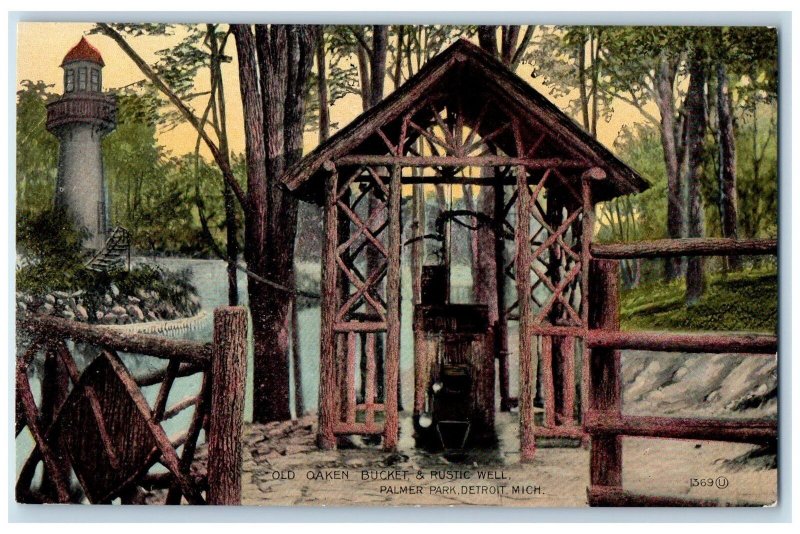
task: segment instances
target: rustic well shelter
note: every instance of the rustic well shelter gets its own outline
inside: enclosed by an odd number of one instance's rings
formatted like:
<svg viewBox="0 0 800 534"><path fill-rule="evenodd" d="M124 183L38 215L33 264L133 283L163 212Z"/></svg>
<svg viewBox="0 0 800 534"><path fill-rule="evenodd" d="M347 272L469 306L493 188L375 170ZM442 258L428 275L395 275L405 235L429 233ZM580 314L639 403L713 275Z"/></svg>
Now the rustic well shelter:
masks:
<svg viewBox="0 0 800 534"><path fill-rule="evenodd" d="M594 206L598 202L645 190L649 185L536 90L492 56L467 40L460 40L431 60L402 86L315 149L284 174L284 185L304 200L323 205L325 239L322 270L322 319L318 442L321 447L335 447L337 435L382 435L385 449L395 449L398 436L398 398L402 230L401 201L404 186L415 184L460 184L494 188L494 210L482 223L493 233L497 294L469 309L448 304L446 276L436 276L436 269L428 270L428 294L444 285L442 298L414 303L415 383L414 413L416 424L428 409L430 382L443 379L432 370L436 359L457 359L470 374L472 396L487 428L492 426L495 394L495 359L499 360L499 383L504 410L519 403L522 459L533 458L536 436L583 437L576 415L576 371L587 372L586 343L574 343L585 338L589 323L588 294L589 247L594 231ZM509 397L508 340L509 322L518 322L519 378L518 401ZM534 367L537 354L541 365L538 373L545 405L544 418L534 433ZM383 384L378 384L375 360L383 352ZM428 346L438 333L439 345L463 347L444 352ZM367 391L359 401L355 382L359 373ZM365 370L358 369L358 354L365 355ZM485 322L478 338L468 331ZM375 392L383 386L383 401ZM441 268L450 269L445 259ZM456 338L466 342L450 344Z"/></svg>

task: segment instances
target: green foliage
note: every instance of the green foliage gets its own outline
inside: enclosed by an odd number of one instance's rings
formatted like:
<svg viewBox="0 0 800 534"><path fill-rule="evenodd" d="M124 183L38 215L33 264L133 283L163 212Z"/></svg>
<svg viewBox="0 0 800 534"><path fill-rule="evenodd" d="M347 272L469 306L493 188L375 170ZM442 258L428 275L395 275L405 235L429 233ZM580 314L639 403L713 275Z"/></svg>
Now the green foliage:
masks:
<svg viewBox="0 0 800 534"><path fill-rule="evenodd" d="M129 271L122 269L100 272L86 268L87 255L80 245L86 236L74 228L75 224L64 209L52 208L38 213L22 213L17 220L18 251L24 259L16 271L17 290L40 299L45 295L56 291L83 292L82 298L91 312L100 309L105 294L112 293L112 284L123 295L135 295L143 290L156 293L159 301L170 304L188 316L197 312L196 290L190 282L190 272L186 270L176 272L166 271L151 265L138 266Z"/></svg>
<svg viewBox="0 0 800 534"><path fill-rule="evenodd" d="M639 124L632 127L624 127L614 144L615 153L628 165L639 172L650 183L650 188L642 193L621 198L599 205L597 222L600 227L597 240L605 242L627 241L666 238L667 183L662 146L659 132L654 128ZM618 211L623 216L622 225L625 229L620 229Z"/></svg>
<svg viewBox="0 0 800 534"><path fill-rule="evenodd" d="M777 119L777 103L759 105L754 109L742 113L738 121L738 133L736 141L737 157L737 183L740 237L756 238L777 236L778 210L778 164Z"/></svg>
<svg viewBox="0 0 800 534"><path fill-rule="evenodd" d="M623 330L659 330L742 331L775 332L777 328L778 304L778 288L776 264L768 265L725 275L721 273L710 275L706 292L696 304L688 307L685 302L685 285L683 280L677 280L669 283L659 282L644 284L634 289L622 291L620 319Z"/></svg>
<svg viewBox="0 0 800 534"><path fill-rule="evenodd" d="M17 250L24 258L23 263L17 270L17 286L19 290L35 294L43 294L55 290L73 289L76 282L76 273L84 269L85 255L81 245L86 235L76 229L76 225L65 209L56 207L37 212L33 211L18 212L17 221Z"/></svg>
<svg viewBox="0 0 800 534"><path fill-rule="evenodd" d="M44 211L52 206L56 179L56 167L59 145L57 138L46 131L46 104L58 96L51 92L53 86L42 81L23 80L17 94L16 137L17 141L16 160L16 177L17 203L19 211L30 213Z"/></svg>

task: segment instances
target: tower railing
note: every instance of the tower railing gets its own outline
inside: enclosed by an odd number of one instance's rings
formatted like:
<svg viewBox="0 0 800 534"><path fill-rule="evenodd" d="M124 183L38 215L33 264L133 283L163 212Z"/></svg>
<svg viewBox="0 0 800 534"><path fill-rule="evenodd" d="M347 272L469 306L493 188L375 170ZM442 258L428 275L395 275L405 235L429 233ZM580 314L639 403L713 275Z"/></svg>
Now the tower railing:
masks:
<svg viewBox="0 0 800 534"><path fill-rule="evenodd" d="M59 99L47 105L47 129L51 131L63 125L79 122L94 124L112 130L116 119L116 98L110 94L86 92L67 93Z"/></svg>

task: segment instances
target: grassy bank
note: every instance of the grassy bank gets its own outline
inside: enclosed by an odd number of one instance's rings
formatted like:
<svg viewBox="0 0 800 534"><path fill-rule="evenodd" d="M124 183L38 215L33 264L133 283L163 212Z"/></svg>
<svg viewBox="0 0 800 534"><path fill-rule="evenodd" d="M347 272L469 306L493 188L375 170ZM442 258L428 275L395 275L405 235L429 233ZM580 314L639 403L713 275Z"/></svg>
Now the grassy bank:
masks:
<svg viewBox="0 0 800 534"><path fill-rule="evenodd" d="M684 303L685 284L682 279L669 283L654 283L623 291L621 295L621 326L623 330L736 331L773 332L777 331L778 299L777 271L773 267L741 271L726 275L714 273L707 277L707 290L701 299L691 307Z"/></svg>

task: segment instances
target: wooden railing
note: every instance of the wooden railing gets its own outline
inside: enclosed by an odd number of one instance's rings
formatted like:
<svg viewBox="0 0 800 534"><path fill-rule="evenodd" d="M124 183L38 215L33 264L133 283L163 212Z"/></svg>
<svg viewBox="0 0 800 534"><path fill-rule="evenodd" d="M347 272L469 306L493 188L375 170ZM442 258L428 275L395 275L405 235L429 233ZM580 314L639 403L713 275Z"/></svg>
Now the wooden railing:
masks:
<svg viewBox="0 0 800 534"><path fill-rule="evenodd" d="M91 503L109 503L118 498L123 504L144 502L146 490L166 490L165 504L180 504L183 499L192 504L240 504L241 494L241 436L243 419L246 364L246 309L224 306L214 311L213 342L205 343L126 333L99 326L92 326L50 316L26 315L17 320L18 341L28 341L27 348L17 357L16 374L17 400L16 435L28 427L35 447L21 468L15 488L18 502L76 502L85 497ZM199 375L199 392L168 406L173 385L178 378ZM119 352L136 361L166 360L166 366L137 377L131 372ZM189 409L194 409L187 429L176 436L168 437L162 424ZM69 342L100 352L82 371L69 349ZM205 475L193 465L201 431L205 430L208 461ZM30 381L33 365L38 357L41 393L37 404ZM159 386L155 400L150 404L141 388ZM34 482L38 464L43 463L41 483ZM152 473L154 465L162 464L168 472Z"/></svg>
<svg viewBox="0 0 800 534"><path fill-rule="evenodd" d="M59 99L47 104L47 119L46 126L48 130L52 131L64 125L79 122L92 124L106 131L113 130L116 119L116 98L109 94L84 92L67 93Z"/></svg>
<svg viewBox="0 0 800 534"><path fill-rule="evenodd" d="M589 504L593 506L718 506L717 501L634 494L622 488L622 436L633 436L670 439L689 439L738 442L759 444L774 443L777 438L777 422L773 420L738 420L628 416L622 415L621 349L707 353L738 353L749 357L774 356L777 351L777 336L760 335L648 332L619 332L618 260L631 258L712 255L775 254L778 250L776 240L682 239L610 245L592 245L593 258L590 265L589 328L586 339L589 350L588 403L584 418L584 428L591 436Z"/></svg>

